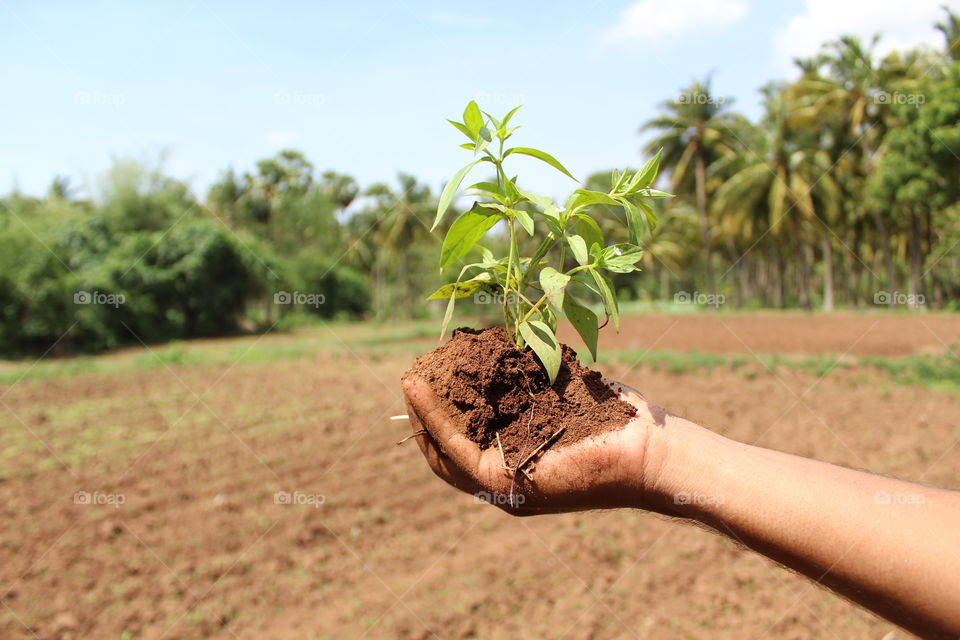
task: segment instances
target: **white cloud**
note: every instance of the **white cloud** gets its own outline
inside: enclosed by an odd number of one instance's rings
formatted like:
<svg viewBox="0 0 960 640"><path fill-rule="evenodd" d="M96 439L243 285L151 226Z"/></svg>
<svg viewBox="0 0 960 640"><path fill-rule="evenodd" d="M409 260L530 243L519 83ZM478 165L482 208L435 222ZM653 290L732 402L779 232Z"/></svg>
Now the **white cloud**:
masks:
<svg viewBox="0 0 960 640"><path fill-rule="evenodd" d="M882 37L876 49L878 54L883 55L894 49L901 49L923 44L943 47L942 34L934 29L933 24L942 19L945 14L941 8L945 0L910 0L909 4L900 0L806 0L804 12L790 20L786 27L775 33L774 47L777 65L781 71L791 71L793 57L807 57L818 52L821 44L847 34L858 35L866 41L874 34L880 33ZM956 1L945 3L956 5Z"/></svg>
<svg viewBox="0 0 960 640"><path fill-rule="evenodd" d="M301 135L297 132L291 131L281 131L269 131L264 136L264 141L269 145L275 147L284 147L293 143L299 139Z"/></svg>
<svg viewBox="0 0 960 640"><path fill-rule="evenodd" d="M714 31L737 22L747 15L749 8L746 0L638 0L623 10L618 23L601 35L601 42L609 44L661 42L681 35L705 31Z"/></svg>

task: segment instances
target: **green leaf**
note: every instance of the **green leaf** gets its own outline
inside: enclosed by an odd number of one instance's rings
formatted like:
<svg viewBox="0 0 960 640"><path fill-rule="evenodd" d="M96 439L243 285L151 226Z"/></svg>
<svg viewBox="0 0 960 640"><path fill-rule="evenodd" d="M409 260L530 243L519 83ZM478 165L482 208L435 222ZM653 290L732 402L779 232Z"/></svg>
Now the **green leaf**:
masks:
<svg viewBox="0 0 960 640"><path fill-rule="evenodd" d="M492 142L492 136L489 130L486 126L481 126L478 133L481 138L487 142Z"/></svg>
<svg viewBox="0 0 960 640"><path fill-rule="evenodd" d="M596 283L588 272L593 272L592 268L587 270L578 272L572 275L572 280L580 284L599 297L602 297L600 291L597 287Z"/></svg>
<svg viewBox="0 0 960 640"><path fill-rule="evenodd" d="M485 117L489 119L495 130L498 130L502 126L500 121L495 117L486 111L482 111L482 113Z"/></svg>
<svg viewBox="0 0 960 640"><path fill-rule="evenodd" d="M530 320L520 324L519 329L520 334L539 358L546 370L551 386L555 381L561 365L561 351L555 335L548 325L541 321Z"/></svg>
<svg viewBox="0 0 960 640"><path fill-rule="evenodd" d="M523 147L515 147L508 150L504 153L504 157L513 154L521 154L536 158L548 164L576 181L576 179L561 163L552 156L542 151L536 149Z"/></svg>
<svg viewBox="0 0 960 640"><path fill-rule="evenodd" d="M646 187L654 181L659 170L660 161L662 150L661 148L655 156L646 162L636 173L627 185L626 192L631 193L637 189Z"/></svg>
<svg viewBox="0 0 960 640"><path fill-rule="evenodd" d="M555 203L550 198L522 190L518 188L519 194L525 199L540 207L546 209L552 206L555 207Z"/></svg>
<svg viewBox="0 0 960 640"><path fill-rule="evenodd" d="M637 205L632 201L625 198L620 199L626 213L627 223L629 235L629 239L632 244L640 244L640 234L643 227L643 220L640 216L640 211Z"/></svg>
<svg viewBox="0 0 960 640"><path fill-rule="evenodd" d="M599 226L595 220L586 214L577 214L575 221L574 228L577 234L584 238L585 243L589 247L596 243L603 247L604 242L602 232Z"/></svg>
<svg viewBox="0 0 960 640"><path fill-rule="evenodd" d="M489 209L499 211L502 213L506 214L514 210L504 205L499 203L483 202L479 202L474 206L481 208Z"/></svg>
<svg viewBox="0 0 960 640"><path fill-rule="evenodd" d="M556 237L561 237L563 233L558 217L555 211L551 212L543 211L534 211L534 213L543 217L546 222L549 229Z"/></svg>
<svg viewBox="0 0 960 640"><path fill-rule="evenodd" d="M439 200L435 220L431 228L431 232L436 228L452 201L455 195L457 190L465 177L473 167L482 160L477 160L460 169L444 187Z"/></svg>
<svg viewBox="0 0 960 640"><path fill-rule="evenodd" d="M467 105L463 114L464 124L469 132L472 139L475 140L480 136L480 130L484 125L484 119L480 110L475 101L471 100Z"/></svg>
<svg viewBox="0 0 960 640"><path fill-rule="evenodd" d="M533 236L534 234L534 221L528 212L517 209L511 209L512 213L523 228L527 231L528 235Z"/></svg>
<svg viewBox="0 0 960 640"><path fill-rule="evenodd" d="M452 296L456 298L464 298L472 295L490 282L492 278L491 274L487 273L481 273L473 278L464 282L457 282L449 283L441 287L428 297L427 300L446 299Z"/></svg>
<svg viewBox="0 0 960 640"><path fill-rule="evenodd" d="M617 301L611 285L609 281L604 275L591 268L590 272L598 287L607 314L613 322L615 327L619 332L619 311Z"/></svg>
<svg viewBox="0 0 960 640"><path fill-rule="evenodd" d="M646 219L649 231L653 231L657 225L657 218L651 206L643 200L639 200L637 203L640 207L644 214Z"/></svg>
<svg viewBox="0 0 960 640"><path fill-rule="evenodd" d="M580 265L584 265L589 264L589 255L587 247L583 238L578 235L567 235L567 241L575 258Z"/></svg>
<svg viewBox="0 0 960 640"><path fill-rule="evenodd" d="M445 268L467 254L474 246L502 216L497 213L482 213L472 208L457 218L451 226L444 239L441 251L441 269Z"/></svg>
<svg viewBox="0 0 960 640"><path fill-rule="evenodd" d="M522 105L518 105L518 106L512 109L503 119L500 124L500 128L506 129L508 126L511 119L516 112L520 109Z"/></svg>
<svg viewBox="0 0 960 640"><path fill-rule="evenodd" d="M452 318L457 296L451 295L448 302L442 323L440 335L440 340L442 340L446 333L449 324Z"/></svg>
<svg viewBox="0 0 960 640"><path fill-rule="evenodd" d="M635 192L635 195L648 198L671 198L675 197L674 195L660 190L649 188L644 188L646 189L641 189Z"/></svg>
<svg viewBox="0 0 960 640"><path fill-rule="evenodd" d="M559 312L563 311L565 289L570 280L570 276L562 273L551 267L546 267L540 271L539 279L540 283L551 305Z"/></svg>
<svg viewBox="0 0 960 640"><path fill-rule="evenodd" d="M622 173L615 169L614 168L612 176L612 183L611 193L615 192L620 193L626 181L628 174L626 168Z"/></svg>
<svg viewBox="0 0 960 640"><path fill-rule="evenodd" d="M487 192L496 193L500 192L500 187L497 183L490 181L481 181L467 187L469 189L474 189Z"/></svg>
<svg viewBox="0 0 960 640"><path fill-rule="evenodd" d="M490 141L484 139L480 136L474 150L474 155L476 156L483 152L490 145ZM487 155L483 157L488 158Z"/></svg>
<svg viewBox="0 0 960 640"><path fill-rule="evenodd" d="M456 128L468 138L472 141L475 141L475 136L472 136L468 128L464 124L448 119L446 120Z"/></svg>
<svg viewBox="0 0 960 640"><path fill-rule="evenodd" d="M496 183L488 181L482 181L467 187L467 189L476 191L475 195L484 195L499 200L504 197L500 186Z"/></svg>
<svg viewBox="0 0 960 640"><path fill-rule="evenodd" d="M622 243L610 246L603 250L603 261L604 267L609 271L617 273L628 273L637 270L636 263L642 259L643 251L641 247L631 244Z"/></svg>
<svg viewBox="0 0 960 640"><path fill-rule="evenodd" d="M589 248L589 254L592 260L593 264L600 266L604 266L604 249L602 245L598 243L593 243Z"/></svg>
<svg viewBox="0 0 960 640"><path fill-rule="evenodd" d="M598 319L596 315L593 311L574 300L573 297L569 295L565 297L563 305L563 311L570 322L575 328L589 350L594 361L597 359L598 325Z"/></svg>
<svg viewBox="0 0 960 640"><path fill-rule="evenodd" d="M514 176L512 179L508 178L504 181L503 190L508 200L509 201L513 202L517 200L521 197L518 187L516 185L517 176Z"/></svg>
<svg viewBox="0 0 960 640"><path fill-rule="evenodd" d="M488 272L484 272L465 282L458 282L451 283L442 287L432 294L428 299L441 299L449 297L442 324L440 335L440 339L442 340L452 317L455 306L456 299L467 297L473 294L482 288L487 287L492 279L492 275ZM461 276L465 272L468 267L465 267L461 272Z"/></svg>
<svg viewBox="0 0 960 640"><path fill-rule="evenodd" d="M569 209L576 209L582 206L586 206L596 204L601 204L619 207L622 206L617 200L607 194L601 192L582 189L575 190L576 198L570 204Z"/></svg>

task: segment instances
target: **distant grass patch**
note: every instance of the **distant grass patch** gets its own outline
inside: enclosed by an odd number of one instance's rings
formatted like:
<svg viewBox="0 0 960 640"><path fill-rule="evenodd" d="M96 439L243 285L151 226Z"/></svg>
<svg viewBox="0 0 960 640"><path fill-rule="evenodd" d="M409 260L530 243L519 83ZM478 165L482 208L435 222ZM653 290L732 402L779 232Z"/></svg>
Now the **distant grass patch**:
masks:
<svg viewBox="0 0 960 640"><path fill-rule="evenodd" d="M435 322L426 320L402 322L323 322L282 332L222 339L176 342L91 356L44 360L34 363L19 361L0 362L0 384L12 384L20 380L59 378L85 374L109 374L168 367L199 366L235 366L315 357L323 353L359 354L376 359L401 354L417 355L434 347L437 342ZM780 354L726 354L663 350L647 351L635 350L601 351L600 363L642 364L658 371L673 374L712 370L721 367L742 371L747 378L774 373L783 368L803 371L820 378L838 370L854 368L868 376L881 376L896 384L920 386L939 391L960 393L960 360L951 354L896 357L845 357L839 360L833 355L792 356ZM476 318L467 318L463 324L485 325Z"/></svg>
<svg viewBox="0 0 960 640"><path fill-rule="evenodd" d="M887 373L900 384L925 386L936 390L956 392L960 390L960 358L950 353L941 355L923 356L916 355L899 358L866 357L861 360L865 365L879 369Z"/></svg>
<svg viewBox="0 0 960 640"><path fill-rule="evenodd" d="M632 365L640 364L672 374L690 373L724 367L732 369L746 369L748 377L755 377L757 370L773 374L782 368L802 371L818 377L824 377L835 371L853 369L889 376L895 384L919 386L942 392L960 393L960 359L950 353L938 355L917 355L898 357L883 357L879 356L838 358L828 354L808 356L791 356L779 354L760 354L756 356L740 354L722 354L694 352L625 350L601 355L600 361Z"/></svg>
<svg viewBox="0 0 960 640"><path fill-rule="evenodd" d="M611 362L626 364L642 364L657 370L675 374L713 369L722 366L728 366L735 368L747 362L747 357L701 352L690 352L663 350L659 351L622 350L616 351L601 352L599 359L600 363Z"/></svg>
<svg viewBox="0 0 960 640"><path fill-rule="evenodd" d="M66 358L49 358L35 362L21 361L0 361L0 384L13 384L21 380L52 379L84 374L112 374L131 371L183 366L241 365L311 357L321 353L337 352L378 355L401 353L419 353L433 347L434 342L427 340L436 336L436 327L430 321L409 321L411 322L371 323L326 322L270 334L188 342L180 341L98 355Z"/></svg>

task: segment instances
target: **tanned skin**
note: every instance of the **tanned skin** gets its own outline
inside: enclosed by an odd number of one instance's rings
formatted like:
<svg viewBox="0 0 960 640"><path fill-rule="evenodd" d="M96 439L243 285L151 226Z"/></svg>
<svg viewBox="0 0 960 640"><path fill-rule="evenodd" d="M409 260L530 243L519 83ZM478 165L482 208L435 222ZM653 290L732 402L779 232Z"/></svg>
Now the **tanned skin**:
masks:
<svg viewBox="0 0 960 640"><path fill-rule="evenodd" d="M960 639L960 492L920 485L733 441L670 413L645 400L636 390L608 380L623 399L637 407L637 416L623 428L559 448L548 448L537 459L530 478L505 470L497 447L482 450L460 432L428 384L420 379L406 379L403 385L415 437L431 469L452 486L469 493L485 492L508 497L493 502L510 514L522 516L607 508L641 509L699 522L830 589L891 622L925 638ZM508 498L523 494L522 504Z"/></svg>

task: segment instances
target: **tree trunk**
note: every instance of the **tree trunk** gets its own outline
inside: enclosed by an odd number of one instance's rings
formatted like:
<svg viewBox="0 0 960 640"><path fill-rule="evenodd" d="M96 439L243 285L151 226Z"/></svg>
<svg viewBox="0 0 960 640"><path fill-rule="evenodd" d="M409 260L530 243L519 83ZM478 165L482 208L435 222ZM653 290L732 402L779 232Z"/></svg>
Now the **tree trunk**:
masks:
<svg viewBox="0 0 960 640"><path fill-rule="evenodd" d="M891 302L891 306L895 306L895 293L897 289L893 259L893 250L887 228L884 219L884 215L877 207L871 207L871 214L879 235L887 276L886 284ZM869 176L873 174L873 150L868 137L864 135L862 144L864 160L865 174ZM877 283L875 290L880 289L881 285Z"/></svg>
<svg viewBox="0 0 960 640"><path fill-rule="evenodd" d="M845 265L843 283L843 295L845 303L851 307L858 306L858 300L856 292L856 275L854 270L856 259L852 251L845 251L842 255L843 261Z"/></svg>
<svg viewBox="0 0 960 640"><path fill-rule="evenodd" d="M799 305L804 308L810 308L809 286L810 274L810 266L808 260L806 243L800 239L798 233L797 262L796 266L797 274L797 285Z"/></svg>
<svg viewBox="0 0 960 640"><path fill-rule="evenodd" d="M821 243L823 258L823 311L831 313L834 309L834 291L832 249L832 244L829 235L829 230L825 229L821 236Z"/></svg>
<svg viewBox="0 0 960 640"><path fill-rule="evenodd" d="M750 303L749 263L745 264L741 263L738 267L738 295L737 306L738 308Z"/></svg>
<svg viewBox="0 0 960 640"><path fill-rule="evenodd" d="M377 258L374 269L374 314L378 319L382 319L385 307L384 300L383 269L381 258Z"/></svg>
<svg viewBox="0 0 960 640"><path fill-rule="evenodd" d="M709 292L715 297L716 289L714 278L710 242L710 237L705 181L705 161L701 141L698 139L695 157L695 174L697 207L700 219L700 224L706 264L707 284Z"/></svg>
<svg viewBox="0 0 960 640"><path fill-rule="evenodd" d="M891 302L891 306L896 306L895 299L895 293L897 288L892 253L892 249L886 225L883 218L883 214L877 209L873 209L872 214L880 238L880 242L887 274L887 281L886 285L890 295Z"/></svg>
<svg viewBox="0 0 960 640"><path fill-rule="evenodd" d="M920 244L921 243L920 222L919 216L912 207L910 213L910 227L908 241L908 253L909 271L908 282L909 306L912 310L922 306L925 298L922 277L922 267L923 261Z"/></svg>
<svg viewBox="0 0 960 640"><path fill-rule="evenodd" d="M781 251L776 251L776 281L774 284L773 298L775 307L781 308L785 308L785 289L786 267L785 260Z"/></svg>
<svg viewBox="0 0 960 640"><path fill-rule="evenodd" d="M860 249L863 239L863 225L858 222L855 225L853 243L851 248L852 252L847 255L850 262L850 267L848 276L852 277L852 298L847 301L854 306L859 307L862 303L861 289L862 281L863 266L860 259Z"/></svg>
<svg viewBox="0 0 960 640"><path fill-rule="evenodd" d="M939 309L943 308L944 298L942 286L935 269L931 268L929 271L930 287L932 298L932 304L928 302L928 306ZM935 243L935 234L933 216L932 212L929 208L926 212L926 243L925 254L923 263L926 264L926 260L933 256Z"/></svg>
<svg viewBox="0 0 960 640"><path fill-rule="evenodd" d="M410 319L412 316L411 306L412 298L411 292L412 288L409 282L408 271L408 262L407 251L401 252L399 263L398 284L397 288L401 293L403 299L400 304L401 312L401 316L405 319Z"/></svg>

